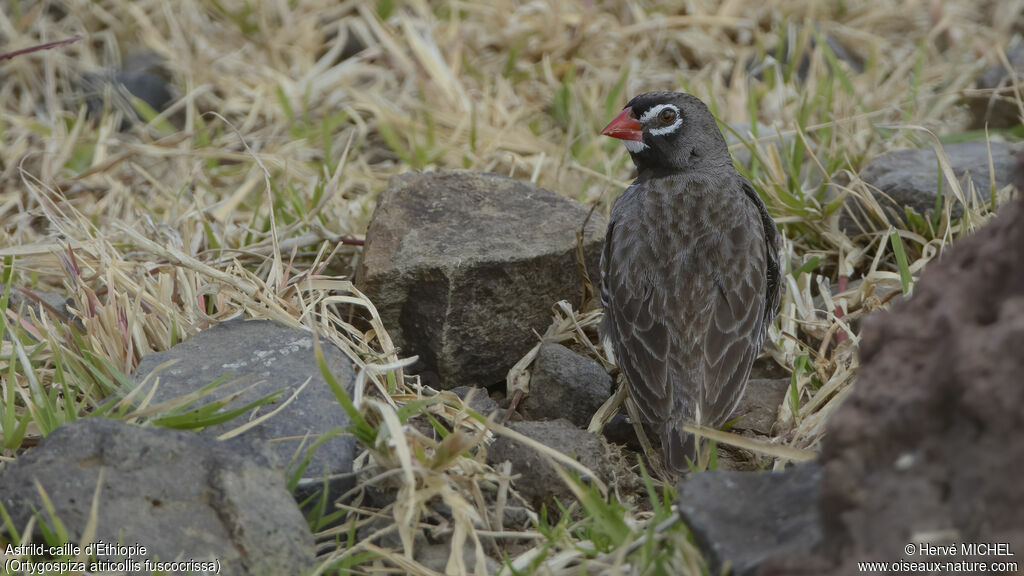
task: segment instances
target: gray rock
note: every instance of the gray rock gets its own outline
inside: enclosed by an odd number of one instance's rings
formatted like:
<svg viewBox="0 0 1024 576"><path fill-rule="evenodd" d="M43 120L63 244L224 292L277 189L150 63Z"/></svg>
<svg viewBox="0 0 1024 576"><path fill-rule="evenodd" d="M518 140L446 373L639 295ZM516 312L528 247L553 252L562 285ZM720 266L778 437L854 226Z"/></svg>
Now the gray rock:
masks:
<svg viewBox="0 0 1024 576"><path fill-rule="evenodd" d="M678 508L681 516L692 532L695 540L710 564L712 574L718 574L728 565L730 574L741 576L755 574L759 566L770 560L792 555L807 555L822 538L818 520L817 499L822 477L822 468L813 461L782 472L733 472L715 471L696 474L685 479L678 487Z"/></svg>
<svg viewBox="0 0 1024 576"><path fill-rule="evenodd" d="M12 286L11 285L7 309L16 312L22 312L22 317L29 318L29 310L33 310L38 318L40 308L45 307L50 314L54 312L65 318L69 318L68 304L69 300L65 293ZM0 296L7 290L6 284L0 284Z"/></svg>
<svg viewBox="0 0 1024 576"><path fill-rule="evenodd" d="M729 126L732 130L726 129L722 131L736 164L749 168L751 164L752 154L746 144L755 139L752 132L752 124L748 122L730 122ZM785 149L791 146L795 136L791 134L780 137L778 131L774 128L761 123L757 123L757 139L761 147L774 146L782 158Z"/></svg>
<svg viewBox="0 0 1024 576"><path fill-rule="evenodd" d="M735 412L743 415L734 428L738 430L749 430L761 435L769 436L776 421L779 408L785 399L790 385L790 378L780 379L754 379L748 380L745 392Z"/></svg>
<svg viewBox="0 0 1024 576"><path fill-rule="evenodd" d="M102 472L95 540L113 544L146 546L146 555L131 555L129 560L220 560L222 575L298 574L314 562L314 539L281 476L270 467L266 455L243 443L213 441L192 432L158 428L143 428L108 419L86 418L59 427L36 446L0 471L0 501L18 529L25 527L36 510L44 510L37 482L45 491L73 543L78 543L88 523L93 499Z"/></svg>
<svg viewBox="0 0 1024 576"><path fill-rule="evenodd" d="M472 393L472 397L468 407L476 411L485 416L489 415L494 411L499 409L497 402L489 396L487 389L461 386L450 390L454 393L461 399L464 400Z"/></svg>
<svg viewBox="0 0 1024 576"><path fill-rule="evenodd" d="M578 427L586 428L594 414L611 394L612 379L598 362L578 354L563 345L550 343L542 345L534 364L530 385L530 393L521 406L525 417L532 420L567 419Z"/></svg>
<svg viewBox="0 0 1024 576"><path fill-rule="evenodd" d="M971 129L983 129L987 126L990 130L1011 128L1022 124L1021 113L1013 87L1013 78L1001 62L989 68L977 78L976 88L986 90L997 90L999 92L970 97L968 101L972 119ZM1020 43L1008 50L1006 54L1010 65L1018 77L1024 76L1024 43Z"/></svg>
<svg viewBox="0 0 1024 576"><path fill-rule="evenodd" d="M464 401L472 392L472 397L467 407L486 417L499 410L497 402L490 398L486 389L463 386L450 390ZM442 437L434 426L440 423L429 418L423 413L418 413L411 416L407 423L425 437L440 441ZM498 421L503 420L504 413L496 415Z"/></svg>
<svg viewBox="0 0 1024 576"><path fill-rule="evenodd" d="M347 25L344 19L340 19L328 16L324 16L317 24L320 33L324 34L324 41L316 55L316 60L320 60L330 51L337 50L337 44L342 45L331 62L331 66L337 65L357 55L368 47L371 43L367 38L369 34L365 27L351 24Z"/></svg>
<svg viewBox="0 0 1024 576"><path fill-rule="evenodd" d="M621 445L630 450L639 454L643 449L636 435L634 426L625 413L625 407L621 407L619 412L612 417L605 425L602 431L603 437L608 441L614 444ZM647 437L653 442L658 442L658 436L651 431Z"/></svg>
<svg viewBox="0 0 1024 576"><path fill-rule="evenodd" d="M781 61L777 60L774 48L762 59L754 57L748 59L745 66L748 73L759 80L763 80L766 69L778 66L784 70L791 66L793 57L792 51L800 39L798 35L802 33L801 29L793 27L782 40L784 44L780 53ZM849 50L836 38L829 34L824 34L826 44L836 57L836 61L845 63L853 73L859 73L863 71L864 65L863 59L857 54ZM811 56L817 45L817 39L812 35L807 40L805 49L794 56L799 58L796 64L794 81L805 82L810 70ZM833 72L831 63L826 59L829 71Z"/></svg>
<svg viewBox="0 0 1024 576"><path fill-rule="evenodd" d="M513 475L520 475L514 482L516 488L535 510L539 511L542 505L547 507L548 512L557 515L556 499L564 505L575 501L575 496L555 471L535 449L503 436L499 436L488 450L487 462L494 466L506 461L511 461ZM612 447L602 438L579 429L565 419L550 421L527 421L508 424L510 428L559 452L573 457L596 474L605 484L610 484L617 472L622 478L629 472L617 468L617 457Z"/></svg>
<svg viewBox="0 0 1024 576"><path fill-rule="evenodd" d="M414 552L414 559L425 567L439 573L444 573L451 553L451 541L434 543L417 546ZM482 571L476 570L476 549L471 539L468 539L462 549L462 558L465 568L465 575L486 576L498 573L502 565L489 556L484 555L484 566Z"/></svg>
<svg viewBox="0 0 1024 576"><path fill-rule="evenodd" d="M308 379L312 379L293 401L279 413L243 434L240 438L253 443L270 443L289 473L300 464L307 451L320 435L350 425L350 420L322 376L316 362L311 333L285 327L269 321L234 320L207 329L169 350L144 356L136 372L136 381L140 383L157 367L170 360L179 361L157 373L158 384L151 403L157 403L191 393L221 378L227 377L226 381L194 405L199 406L225 397L250 385L254 386L225 408L236 408L280 390L285 390L276 402L253 409L249 414L203 430L203 435L216 436L242 425L247 419L268 413L287 400ZM353 486L353 478L341 475L351 473L356 441L351 435L336 435L317 447L299 483L295 497L300 501L321 492L325 476L329 478L328 500L340 495ZM329 342L321 341L326 363L335 377L351 395L354 373L350 359ZM296 462L291 462L301 445L303 449Z"/></svg>
<svg viewBox="0 0 1024 576"><path fill-rule="evenodd" d="M905 149L879 155L862 170L860 176L866 183L879 189L883 194L871 191L892 221L905 221L904 206L910 206L922 216L934 212L939 182L938 162L933 148L921 149ZM966 193L967 179L972 180L981 198L988 199L990 195L989 153L985 142L963 142L944 146L952 168ZM1017 148L1002 142L990 142L996 189L1000 189L1014 181ZM871 232L881 225L868 215L856 199L851 196L847 200L840 219L840 226L843 231L856 233L865 227ZM962 205L955 203L951 214L955 219L962 214ZM942 183L944 196L951 194L948 184L943 177Z"/></svg>
<svg viewBox="0 0 1024 576"><path fill-rule="evenodd" d="M369 541L382 548L397 551L400 555L404 546L395 521L390 510L362 525L356 531L355 541L362 543ZM415 529L413 533L413 549L418 552L421 547L427 547L429 543L423 529Z"/></svg>
<svg viewBox="0 0 1024 576"><path fill-rule="evenodd" d="M119 69L81 75L77 87L84 98L90 117L98 117L108 102L114 112L122 115L118 130L127 130L139 116L131 98L137 98L158 113L164 111L174 99L170 73L164 61L157 55L150 53L142 53L127 56Z"/></svg>
<svg viewBox="0 0 1024 576"><path fill-rule="evenodd" d="M576 236L589 212L589 208L523 181L492 174L459 171L433 173L406 173L395 177L380 197L366 236L364 256L356 275L356 284L374 303L402 355L417 355L420 361L416 368L426 383L448 389L463 385L488 385L504 381L508 369L536 343L536 334L550 325L552 304L564 298L579 306L583 287L576 263ZM586 229L584 248L590 277L596 282L605 223L594 213Z"/></svg>
<svg viewBox="0 0 1024 576"><path fill-rule="evenodd" d="M790 372L769 356L763 355L756 359L752 367L749 377L750 380L759 379L781 379L790 377Z"/></svg>

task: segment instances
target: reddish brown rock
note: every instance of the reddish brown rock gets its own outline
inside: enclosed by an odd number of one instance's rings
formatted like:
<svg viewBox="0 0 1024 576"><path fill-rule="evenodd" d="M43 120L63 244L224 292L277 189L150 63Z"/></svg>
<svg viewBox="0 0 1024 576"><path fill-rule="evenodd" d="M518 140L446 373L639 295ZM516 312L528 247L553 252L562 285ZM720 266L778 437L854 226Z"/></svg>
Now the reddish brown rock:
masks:
<svg viewBox="0 0 1024 576"><path fill-rule="evenodd" d="M1024 204L1018 201L1004 208L996 219L929 266L911 299L894 306L893 311L866 320L861 350L862 367L854 394L832 419L822 455L825 477L819 504L825 535L822 552L836 574L856 574L858 561L965 561L960 543L1005 543L1018 557L981 557L982 562L1019 559L1024 551L1024 346ZM905 555L906 546L926 542L956 545L956 556Z"/></svg>

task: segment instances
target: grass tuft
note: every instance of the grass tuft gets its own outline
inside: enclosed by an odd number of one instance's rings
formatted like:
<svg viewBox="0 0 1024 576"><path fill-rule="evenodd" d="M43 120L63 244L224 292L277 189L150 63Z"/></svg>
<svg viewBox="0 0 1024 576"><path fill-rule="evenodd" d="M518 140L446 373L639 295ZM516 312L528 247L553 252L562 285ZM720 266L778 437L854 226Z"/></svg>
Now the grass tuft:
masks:
<svg viewBox="0 0 1024 576"><path fill-rule="evenodd" d="M505 559L504 574L648 573L701 574L707 570L684 526L659 527L670 516L674 490L636 465L644 481L637 494L598 480L574 460L526 443L563 468L578 497L556 521L543 510L528 510L529 523L512 527L495 520L495 507L521 503L509 473L486 465L486 448L497 434L526 440L409 375L374 307L350 282L377 193L400 171L462 168L511 174L596 207L606 217L634 170L624 149L598 131L630 97L650 89L685 89L706 100L724 125L741 121L752 127L734 147L752 158L742 170L765 200L783 232L784 296L765 353L792 374L773 437L757 441L721 431L697 430L719 445L736 444L765 457L775 469L817 454L830 419L857 379L860 319L908 294L928 263L988 220L1015 192L991 188L990 201L956 180L941 144L966 140L1019 140L1021 129L969 131L961 102L981 69L1001 61L1022 7L952 0L927 13L903 3L772 0L740 9L737 3L690 3L682 7L627 0L475 3L185 0L108 0L59 11L16 0L8 4L0 92L0 464L15 460L60 424L87 416L115 417L148 425L202 426L235 416L234 405L187 410L193 396L160 406L135 407L143 395L130 376L144 354L167 348L216 323L235 317L264 318L316 333L318 345L337 345L357 364L359 377L349 393L317 362L354 426L309 439L310 449L330 434L351 433L361 442L353 502L311 520L323 544L316 574L432 573L416 561L416 529L453 542L452 569L473 572L486 556ZM878 153L920 144L936 148L941 183L934 208L923 214L885 212L857 173ZM159 54L177 99L162 113L135 98L125 106L86 98L110 92L95 81L133 55ZM612 368L595 332L601 313L553 303L553 321L540 340L566 343ZM509 392L526 391L535 349L508 373ZM25 293L67 295L67 312L39 304ZM374 508L363 492L369 487L398 494L392 505ZM874 230L861 234L839 228L843 213ZM0 507L6 533L16 542L28 529L12 523ZM595 417L594 430L613 415L609 406ZM451 512L438 527L437 502Z"/></svg>

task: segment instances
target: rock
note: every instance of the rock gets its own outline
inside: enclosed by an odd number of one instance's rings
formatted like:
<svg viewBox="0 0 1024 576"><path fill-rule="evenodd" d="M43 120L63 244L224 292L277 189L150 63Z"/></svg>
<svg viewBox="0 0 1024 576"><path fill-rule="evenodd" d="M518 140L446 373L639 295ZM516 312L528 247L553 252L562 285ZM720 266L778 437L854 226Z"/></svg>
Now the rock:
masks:
<svg viewBox="0 0 1024 576"><path fill-rule="evenodd" d="M512 474L520 476L514 482L515 487L531 505L535 511L539 511L542 505L557 516L558 507L555 503L556 499L567 507L576 497L556 472L535 449L504 436L499 436L488 450L487 462L493 466L509 460L512 465ZM579 429L565 419L548 421L528 421L508 424L511 429L573 458L591 470L607 485L618 475L629 473L618 469L618 457L611 446L600 437Z"/></svg>
<svg viewBox="0 0 1024 576"><path fill-rule="evenodd" d="M490 398L486 389L463 386L447 392L455 394L464 401L472 392L472 397L467 407L486 417L499 410L497 402ZM444 438L434 426L439 424L447 430L451 428L435 420L428 418L426 414L421 412L412 415L407 423L425 437L440 441ZM503 421L504 414L499 412L496 416L497 421Z"/></svg>
<svg viewBox="0 0 1024 576"><path fill-rule="evenodd" d="M791 374L787 369L782 366L771 357L763 354L754 361L748 380L761 379L776 379L789 378Z"/></svg>
<svg viewBox="0 0 1024 576"><path fill-rule="evenodd" d="M759 566L772 559L808 554L821 539L816 502L823 471L817 463L811 462L780 472L737 472L711 471L691 475L678 485L678 507L680 515L691 531L705 558L709 561L712 574L720 574L728 566L728 574L740 576L756 574Z"/></svg>
<svg viewBox="0 0 1024 576"><path fill-rule="evenodd" d="M157 55L148 53L130 55L123 61L121 69L114 74L114 80L121 85L134 97L140 99L156 112L161 112L167 109L174 98L170 85L171 77L165 62Z"/></svg>
<svg viewBox="0 0 1024 576"><path fill-rule="evenodd" d="M866 183L881 190L882 194L872 190L875 197L892 221L905 221L904 206L910 206L922 216L934 212L939 182L938 163L933 148L921 149L905 149L879 155L861 171L860 176ZM976 141L951 144L944 147L953 170L967 195L967 177L972 180L981 198L987 200L990 196L989 152L985 142ZM1002 142L990 142L995 184L997 190L1013 182L1017 148ZM872 231L882 225L868 215L856 199L849 196L840 219L840 228L846 232ZM952 218L959 218L964 208L957 202L952 207ZM941 184L945 196L952 194L944 177Z"/></svg>
<svg viewBox="0 0 1024 576"><path fill-rule="evenodd" d="M634 452L638 453L642 451L642 447L637 437L632 423L625 413L625 407L622 407L619 412L610 419L605 425L601 433L607 441L614 444L621 445ZM656 434L649 434L648 435L652 442L656 442L658 437Z"/></svg>
<svg viewBox="0 0 1024 576"><path fill-rule="evenodd" d="M758 145L765 149L770 146L774 146L779 155L784 158L784 150L792 145L795 135L790 134L779 137L780 132L773 127L758 122L756 139L751 129L753 125L749 122L730 122L729 126L732 130L726 129L722 131L733 156L735 163L750 169L752 157L751 151L746 144L758 139L758 144L752 144L756 149Z"/></svg>
<svg viewBox="0 0 1024 576"><path fill-rule="evenodd" d="M530 382L530 393L521 405L525 418L533 420L547 420L564 418L581 428L587 428L593 415L611 395L612 379L598 362L578 354L560 344L549 343L542 345L535 361Z"/></svg>
<svg viewBox="0 0 1024 576"><path fill-rule="evenodd" d="M476 547L469 537L466 542L462 549L462 557L464 572L446 572L445 568L448 564L451 552L451 541L446 541L418 546L414 552L414 559L425 567L442 574L453 573L462 573L472 576L486 576L496 574L500 571L502 565L489 556L483 555L484 564L477 569Z"/></svg>
<svg viewBox="0 0 1024 576"><path fill-rule="evenodd" d="M366 38L373 38L366 28L355 23L347 18L339 18L333 14L323 18L316 26L324 36L324 40L316 54L316 60L321 61L328 53L333 53L333 58L330 59L330 65L335 66L357 55L372 44Z"/></svg>
<svg viewBox="0 0 1024 576"><path fill-rule="evenodd" d="M222 575L299 574L314 563L314 539L285 484L284 478L270 467L266 456L246 444L233 441L219 442L191 432L159 428L142 428L106 418L88 418L62 425L0 472L0 500L18 530L26 527L35 510L44 510L37 484L42 487L52 503L55 515L67 530L71 543L89 544L80 541L90 517L92 503L102 473L95 538L106 543L146 546L146 555L129 553L131 561L219 560ZM97 559L115 561L123 556L101 557ZM10 541L0 528L0 541Z"/></svg>
<svg viewBox="0 0 1024 576"><path fill-rule="evenodd" d="M141 119L131 99L136 97L158 113L167 109L174 99L171 75L165 62L157 55L150 53L139 53L125 58L120 69L96 73L82 74L78 85L84 97L90 118L100 116L108 99L114 111L122 116L118 129L125 130L131 127L133 120Z"/></svg>
<svg viewBox="0 0 1024 576"><path fill-rule="evenodd" d="M998 63L979 75L975 87L982 90L994 90L999 92L969 97L968 102L971 114L971 128L981 130L987 126L989 130L1010 128L1022 124L1021 113L1013 87L1013 78L1002 63ZM1019 43L1005 53L1009 63L1017 77L1024 75L1024 43Z"/></svg>
<svg viewBox="0 0 1024 576"><path fill-rule="evenodd" d="M781 61L776 59L774 48L761 60L754 57L747 60L745 66L748 73L759 80L763 80L766 69L780 67L784 70L791 66L792 55L791 50L800 41L799 37L792 36L792 32L801 33L798 28L792 28L790 33L783 39L784 43L781 52ZM836 38L829 34L824 34L826 44L835 56L837 61L845 63L853 73L862 73L864 66L863 59L858 55L846 49L844 45ZM816 48L817 39L811 34L806 41L806 48L799 55L799 60L796 65L794 80L799 80L800 84L806 81L810 68L811 56ZM831 62L826 60L830 73L832 70Z"/></svg>
<svg viewBox="0 0 1024 576"><path fill-rule="evenodd" d="M748 380L745 391L734 413L743 415L733 428L736 430L749 430L761 435L768 436L772 435L772 428L777 420L778 410L786 398L790 383L789 377L780 379L754 379Z"/></svg>
<svg viewBox="0 0 1024 576"><path fill-rule="evenodd" d="M40 308L44 307L51 315L55 312L64 320L71 318L68 308L69 299L66 294L47 290L41 290L11 286L7 305L7 309L15 313L21 312L21 317L27 319L31 316L29 310L33 311L38 319ZM7 285L0 283L0 296L7 292Z"/></svg>
<svg viewBox="0 0 1024 576"><path fill-rule="evenodd" d="M242 425L247 419L264 415L281 405L309 379L309 384L280 412L240 436L251 443L270 443L290 475L320 435L349 426L351 422L322 376L315 360L311 333L263 320L251 321L233 320L207 329L169 350L144 356L136 372L136 382L142 383L158 366L170 360L179 360L157 373L158 383L151 405L191 393L221 378L227 380L192 407L197 407L225 397L248 386L253 386L224 409L235 409L279 390L285 390L276 402L253 409L249 414L203 430L203 435L213 437ZM336 476L351 473L356 448L354 438L348 434L334 436L317 447L299 482L296 497L300 502L321 491L325 476L329 477L328 501L352 488L353 478ZM325 361L335 377L351 395L354 374L351 362L345 354L328 342L321 340ZM144 398L155 380L151 378L140 398ZM296 462L291 462L301 445L303 449Z"/></svg>
<svg viewBox="0 0 1024 576"><path fill-rule="evenodd" d="M830 420L821 457L825 472L820 505L824 528L823 552L835 567L833 574L855 574L858 559L899 560L907 543L1007 543L1017 555L1024 547L1024 484L1019 480L1024 472L1024 385L1024 356L1020 352L1024 331L1024 202L1017 200L1002 208L996 219L950 249L927 267L911 298L896 303L890 312L874 314L865 319L860 351L861 365L856 388ZM956 561L975 560L990 562L1001 558L970 557L958 547ZM908 560L928 560L917 554Z"/></svg>
<svg viewBox="0 0 1024 576"><path fill-rule="evenodd" d="M465 386L461 386L450 390L457 395L460 399L465 400L472 393L468 407L478 412L484 416L488 416L493 412L499 409L498 404L488 395L488 391L483 388L477 388Z"/></svg>
<svg viewBox="0 0 1024 576"><path fill-rule="evenodd" d="M587 207L522 181L493 174L462 171L434 173L406 173L393 178L388 189L382 192L367 233L364 254L356 275L356 285L374 302L388 331L404 356L418 355L420 361L415 368L426 383L448 389L463 385L485 386L504 381L508 370L530 349L551 322L551 306L564 298L579 306L583 287L576 263L576 235L590 211ZM603 220L594 213L586 229L584 248L590 277L596 283L604 230Z"/></svg>
<svg viewBox="0 0 1024 576"><path fill-rule="evenodd" d="M356 531L355 542L365 543L371 539L373 544L382 548L389 549L401 554L403 550L403 544L398 530L396 521L389 511L361 525ZM429 545L423 529L415 529L413 533L413 544L414 552Z"/></svg>

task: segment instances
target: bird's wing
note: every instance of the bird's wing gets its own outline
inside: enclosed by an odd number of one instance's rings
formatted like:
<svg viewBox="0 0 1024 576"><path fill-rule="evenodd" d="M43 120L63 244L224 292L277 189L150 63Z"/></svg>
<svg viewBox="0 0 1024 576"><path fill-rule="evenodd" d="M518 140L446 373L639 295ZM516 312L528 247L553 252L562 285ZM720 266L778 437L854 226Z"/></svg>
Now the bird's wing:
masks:
<svg viewBox="0 0 1024 576"><path fill-rule="evenodd" d="M718 426L727 418L738 403L752 364L758 354L778 303L779 277L775 226L756 193L745 179L741 181L745 195L752 201L746 208L750 217L737 220L734 229L723 232L729 238L732 253L720 263L716 277L711 316L703 343L704 365L704 379L699 404L701 424Z"/></svg>
<svg viewBox="0 0 1024 576"><path fill-rule="evenodd" d="M781 279L778 253L780 238L776 225L763 202L749 181L743 178L742 182L744 193L753 204L757 207L764 235L764 241L767 283L765 287L766 291L765 297L766 303L764 320L762 330L766 333L777 311L779 305L781 292Z"/></svg>
<svg viewBox="0 0 1024 576"><path fill-rule="evenodd" d="M665 293L644 270L630 266L642 260L636 257L635 251L642 247L640 242L628 242L623 240L632 232L630 222L616 222L614 214L607 231L602 258L601 298L605 311L602 333L613 342L617 364L630 384L630 390L644 418L649 421L664 421L669 418L672 406L672 389L668 379L671 345L669 328L665 323Z"/></svg>

